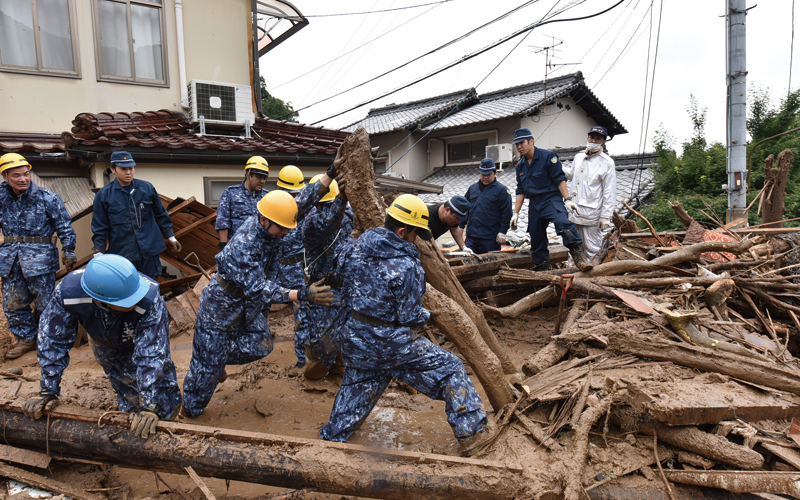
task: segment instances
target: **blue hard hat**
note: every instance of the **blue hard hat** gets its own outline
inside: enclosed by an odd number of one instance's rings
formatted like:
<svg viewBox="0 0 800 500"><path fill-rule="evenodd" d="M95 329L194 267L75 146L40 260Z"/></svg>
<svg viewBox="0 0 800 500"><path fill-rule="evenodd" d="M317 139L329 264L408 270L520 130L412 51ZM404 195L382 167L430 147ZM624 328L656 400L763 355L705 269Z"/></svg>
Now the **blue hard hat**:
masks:
<svg viewBox="0 0 800 500"><path fill-rule="evenodd" d="M533 136L531 130L527 128L522 128L514 131L514 137L512 143L515 144L527 139L533 139Z"/></svg>
<svg viewBox="0 0 800 500"><path fill-rule="evenodd" d="M125 308L134 306L145 296L150 286L149 281L137 271L133 264L127 259L121 256L112 254L104 254L94 258L88 263L81 279L81 286L88 295L97 300L112 305Z"/></svg>
<svg viewBox="0 0 800 500"><path fill-rule="evenodd" d="M468 213L470 206L470 204L466 197L461 195L456 195L446 202L446 206L452 211L456 214L460 222L464 222L468 217Z"/></svg>
<svg viewBox="0 0 800 500"><path fill-rule="evenodd" d="M484 158L481 162L479 168L481 174L489 174L496 171L496 166L494 161L490 158Z"/></svg>
<svg viewBox="0 0 800 500"><path fill-rule="evenodd" d="M128 167L132 167L136 165L136 163L133 159L132 155L126 151L116 151L111 154L110 160L111 166Z"/></svg>
<svg viewBox="0 0 800 500"><path fill-rule="evenodd" d="M593 133L597 133L601 134L605 137L604 138L608 139L609 135L606 128L602 126L597 125L592 128L588 133L589 135Z"/></svg>

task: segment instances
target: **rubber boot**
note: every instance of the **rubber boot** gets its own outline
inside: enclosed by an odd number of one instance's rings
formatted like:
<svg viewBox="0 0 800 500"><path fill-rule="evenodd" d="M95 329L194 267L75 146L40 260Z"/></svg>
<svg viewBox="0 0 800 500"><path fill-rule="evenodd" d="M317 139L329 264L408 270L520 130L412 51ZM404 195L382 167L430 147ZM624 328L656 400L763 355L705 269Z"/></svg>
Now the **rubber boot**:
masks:
<svg viewBox="0 0 800 500"><path fill-rule="evenodd" d="M590 261L582 250L581 246L577 246L569 250L574 263L577 268L582 272L588 272L592 270L593 266Z"/></svg>

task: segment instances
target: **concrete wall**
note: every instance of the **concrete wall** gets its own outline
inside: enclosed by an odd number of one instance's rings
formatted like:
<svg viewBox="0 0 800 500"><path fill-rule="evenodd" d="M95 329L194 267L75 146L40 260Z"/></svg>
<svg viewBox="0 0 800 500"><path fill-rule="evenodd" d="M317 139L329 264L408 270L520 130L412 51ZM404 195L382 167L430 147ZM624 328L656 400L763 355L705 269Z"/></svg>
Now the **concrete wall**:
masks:
<svg viewBox="0 0 800 500"><path fill-rule="evenodd" d="M181 111L174 0L163 0L168 87L160 87L126 83L99 82L97 73L93 2L89 0L75 0L77 22L72 35L77 37L80 69L80 78L69 78L35 74L24 74L0 71L0 116L4 117L0 130L7 132L60 133L71 128L71 121L81 112L124 112L166 109ZM251 85L248 35L249 11L250 2L246 0L183 0L183 6L187 80L198 79Z"/></svg>

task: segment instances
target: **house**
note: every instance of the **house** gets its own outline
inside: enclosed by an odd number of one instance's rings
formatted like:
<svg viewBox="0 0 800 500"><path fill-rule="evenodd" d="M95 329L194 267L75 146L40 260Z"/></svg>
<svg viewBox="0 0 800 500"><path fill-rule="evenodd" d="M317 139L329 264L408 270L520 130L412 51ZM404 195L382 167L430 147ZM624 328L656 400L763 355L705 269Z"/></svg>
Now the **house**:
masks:
<svg viewBox="0 0 800 500"><path fill-rule="evenodd" d="M393 163L392 172L410 179L420 180L439 168L475 165L486 156L488 146L498 146L491 153L496 162L511 163L517 154L511 143L514 130L524 127L530 128L539 146L548 149L569 147L585 143L588 129L596 125L604 125L612 136L628 132L586 85L582 73L576 73L544 81L527 84L479 95L474 88L417 101L370 110L365 118L342 129L349 132L362 125L370 135L371 145L379 147L379 158L376 164L376 172L382 172Z"/></svg>

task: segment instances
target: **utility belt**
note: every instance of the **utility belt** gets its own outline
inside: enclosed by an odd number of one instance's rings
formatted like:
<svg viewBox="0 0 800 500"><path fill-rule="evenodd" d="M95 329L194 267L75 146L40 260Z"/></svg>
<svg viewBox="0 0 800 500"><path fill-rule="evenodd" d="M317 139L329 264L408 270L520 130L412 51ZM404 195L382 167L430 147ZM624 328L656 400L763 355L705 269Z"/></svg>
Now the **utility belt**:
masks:
<svg viewBox="0 0 800 500"><path fill-rule="evenodd" d="M303 254L299 254L297 255L292 257L282 258L279 259L279 263L284 266L291 265L301 262L305 259Z"/></svg>
<svg viewBox="0 0 800 500"><path fill-rule="evenodd" d="M33 236L4 236L4 242L7 243L51 243L51 237Z"/></svg>
<svg viewBox="0 0 800 500"><path fill-rule="evenodd" d="M238 287L221 277L219 273L215 275L216 281L220 286L231 294L240 299L246 299L245 295Z"/></svg>
<svg viewBox="0 0 800 500"><path fill-rule="evenodd" d="M395 321L389 322L370 316L359 313L351 309L351 317L356 320L369 325L380 327L397 327L401 325Z"/></svg>

